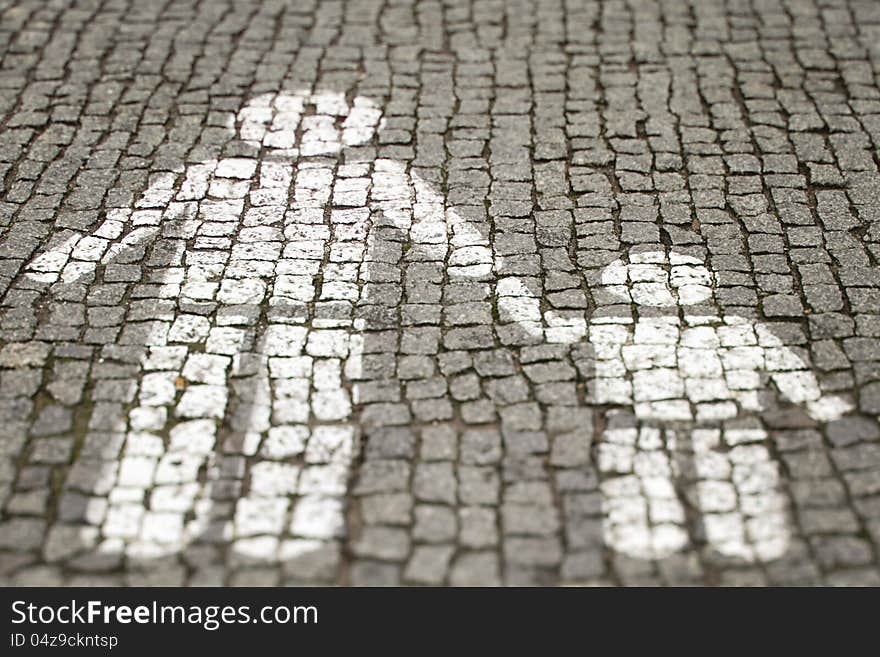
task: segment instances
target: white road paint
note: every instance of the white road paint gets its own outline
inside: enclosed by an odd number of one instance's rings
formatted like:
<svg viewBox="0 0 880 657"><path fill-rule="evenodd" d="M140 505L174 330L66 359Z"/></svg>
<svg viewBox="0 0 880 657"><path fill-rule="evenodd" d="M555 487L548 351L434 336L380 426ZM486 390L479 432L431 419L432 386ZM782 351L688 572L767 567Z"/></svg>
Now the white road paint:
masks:
<svg viewBox="0 0 880 657"><path fill-rule="evenodd" d="M605 544L632 557L659 559L687 547L688 537L684 529L685 511L676 489L679 465L675 455L689 454L696 473L696 502L708 544L723 555L749 561L767 561L783 556L791 538L785 498L780 489L778 468L768 448L768 437L758 416L770 382L790 402L802 405L815 420L833 420L851 409L847 400L823 395L809 365L767 328L738 317L721 317L712 310L713 276L699 260L673 252L655 252L632 255L628 264L617 260L602 271L603 298L670 312L648 313L635 320L607 314L589 328L589 339L595 353L595 376L590 382L592 402L621 408L610 417L598 447L598 466L604 477L601 488L605 508Z"/></svg>
<svg viewBox="0 0 880 657"><path fill-rule="evenodd" d="M520 321L520 325L532 335L556 342L574 342L587 335L594 359L593 376L588 383L589 402L610 407L605 430L598 443L598 469L603 475L604 544L623 554L642 559L660 559L686 548L689 544L684 507L676 483L682 474L676 454L690 454L697 477L697 506L709 546L721 554L750 562L775 560L784 554L791 538L786 501L780 489L778 468L768 448L768 436L757 414L763 411L762 397L771 382L786 401L801 405L813 419L825 422L837 419L853 408L844 398L823 395L810 364L785 345L769 328L737 317L722 317L711 305L715 278L699 259L674 252L652 251L632 255L628 263L617 259L602 270L597 298L608 300L604 305L627 304L625 312L598 313L589 325L576 318L565 320L546 312L543 321ZM540 318L540 301L517 279L508 284L509 296L499 296L499 306L510 318ZM668 310L632 319L629 306ZM686 307L706 303L693 314Z"/></svg>
<svg viewBox="0 0 880 657"><path fill-rule="evenodd" d="M442 263L453 240L449 278L489 277L493 263L487 239L446 206L444 199L397 161L373 161L370 196L362 174L370 168L350 165L352 176L333 174L342 149L370 141L382 116L373 101L357 97L350 109L341 93L262 95L250 102L229 125L252 148L272 152L272 160L230 158L188 166L179 193L174 193L174 176L156 175L133 214L114 213L91 235L65 234L29 264L25 275L42 283L76 283L99 266L144 259L143 249L158 237L170 240L169 266L152 271L155 298L179 298L182 306L215 300L220 303L212 320L193 312L178 311L170 324L145 322L143 377L128 417L115 419L126 435L121 458L102 462L90 516L102 518L100 533L85 529L81 541L98 552L148 560L179 552L197 540L212 537L232 541L236 559L265 563L301 559L330 567L338 559L345 523L343 506L357 432L351 409L362 378L363 320L308 317L304 305L367 302L360 294L376 267L378 227L408 232L410 244L436 250ZM247 474L248 494L235 497L232 519L216 522L218 500L229 495L216 487L229 484L216 457L218 431L225 417L243 441L233 451L257 458ZM273 310L289 305L293 313L278 313L248 347L243 319L267 301ZM321 291L314 283L329 248L331 268L324 267ZM229 260L210 257L212 245L231 254ZM324 222L325 207L336 206L331 215L332 231ZM184 252L186 239L194 240L197 250ZM264 265L260 273L248 269L255 260ZM209 468L203 484L197 482L198 471ZM286 533L296 538L280 541L277 537ZM243 213L245 196L252 208Z"/></svg>
<svg viewBox="0 0 880 657"><path fill-rule="evenodd" d="M486 237L456 213L432 187L392 160L375 161L369 194L362 169L336 170L335 157L346 148L368 142L380 125L381 111L370 99L356 98L350 108L342 94L297 92L257 97L229 122L241 140L272 158L230 158L188 166L178 193L172 175L156 175L134 212L113 212L92 235L64 232L27 266L27 276L42 283L73 283L92 274L97 266L143 259L143 248L158 238L165 239L167 264L154 273L146 297L181 299L182 307L214 299L220 303L213 321L195 312L177 311L171 324L144 324L143 378L129 416L117 419L126 436L121 459L106 460L97 479L94 515L101 518L101 532L83 531L83 542L99 551L147 559L178 552L202 536L230 539L241 558L269 562L304 557L322 565L336 562L345 526L343 506L357 432L352 410L362 373L363 322L306 316L303 304L363 303L358 287L373 275L378 216L385 226L407 232L413 245L449 255L448 277L493 280L500 319L539 340L558 343L589 342L595 359L589 402L611 407L598 447L607 546L637 558L658 559L688 547L684 510L676 490L679 451L691 454L697 477L697 503L709 544L720 553L748 561L775 559L785 553L790 533L777 469L758 415L767 381L818 420L829 421L850 410L844 400L823 396L810 366L763 326L710 312L714 277L699 260L673 252L648 252L612 263L602 271L600 298L657 310L635 319L612 312L598 314L588 323L581 313L541 312L541 301L519 277L493 278L501 265ZM218 429L226 416L244 440L237 450L257 459L248 472L249 493L235 498L231 519L215 517L226 464L216 461ZM250 348L245 323L266 301L276 312ZM313 282L329 249L330 263L319 291ZM327 227L323 213L331 202L336 206ZM185 240L195 240L198 250L185 253ZM366 248L363 268L351 265ZM196 475L205 466L210 474L198 483ZM287 529L294 539L277 539ZM209 255L225 251L229 260Z"/></svg>

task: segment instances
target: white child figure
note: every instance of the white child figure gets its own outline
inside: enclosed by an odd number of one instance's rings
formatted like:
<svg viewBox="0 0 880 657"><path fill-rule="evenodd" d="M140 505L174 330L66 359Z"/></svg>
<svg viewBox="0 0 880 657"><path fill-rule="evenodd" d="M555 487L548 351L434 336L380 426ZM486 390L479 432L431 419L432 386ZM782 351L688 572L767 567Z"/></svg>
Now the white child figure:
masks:
<svg viewBox="0 0 880 657"><path fill-rule="evenodd" d="M790 539L786 501L780 489L779 471L769 448L768 436L759 417L772 384L787 401L801 405L814 420L826 422L838 418L852 407L844 398L823 395L806 355L793 352L767 327L738 316L718 316L707 303L712 299L715 278L697 257L660 250L630 254L628 264L619 259L602 269L601 287L594 292L598 308L588 327L588 339L595 357L594 375L588 383L589 402L610 408L596 449L604 514L604 538L606 545L620 553L643 559L660 559L689 546L682 497L690 497L699 514L707 544L723 556L751 562L772 560L783 555ZM695 490L682 493L681 455L691 459ZM637 319L612 307L623 302L636 307Z"/></svg>
<svg viewBox="0 0 880 657"><path fill-rule="evenodd" d="M823 395L806 354L796 354L767 327L737 316L721 316L711 305L715 278L698 258L674 252L648 250L630 253L628 263L618 259L602 269L597 287L592 290L597 307L588 321L579 311L541 311L539 298L517 277L498 281L498 313L532 338L551 343L573 344L587 339L589 355L578 364L588 375L586 404L605 409L604 429L596 447L603 509L604 544L619 553L642 559L661 559L690 546L683 496L697 509L707 544L724 556L749 562L771 560L783 556L790 538L785 499L781 493L778 468L769 450L768 436L759 417L772 384L788 402L801 405L814 420L827 422L838 418L853 407L846 399ZM681 472L684 458L692 462L688 472ZM690 490L682 485L687 477L693 479Z"/></svg>
<svg viewBox="0 0 880 657"><path fill-rule="evenodd" d="M142 348L141 373L124 414L109 419L110 429L125 434L119 454L108 453L98 462L81 457L67 481L75 490L91 476L93 525L81 529L80 542L106 555L148 560L179 553L197 540L231 541L234 555L257 564L306 560L308 573L332 579L345 529L344 502L356 440L357 381L372 378L362 365L365 321L355 318L353 308L371 305L371 283L394 280L396 242L383 242L383 229L407 236L408 257L443 264L453 248L448 278L484 278L491 272L491 253L486 238L450 209L440 195L399 162L375 158L375 151L353 152L371 141L380 127L381 111L374 101L359 96L350 103L341 92L288 92L258 96L231 119L229 127L256 154L189 165L180 180L173 174L156 175L134 210L117 210L92 235L67 234L31 262L25 275L45 284L73 285L119 263L158 263L149 280L126 284L130 299L173 302L169 317L125 324L117 345ZM69 536L61 530L48 541L54 557L63 556ZM255 458L222 464L224 451ZM233 503L231 517L216 510ZM234 486L248 480L246 495Z"/></svg>

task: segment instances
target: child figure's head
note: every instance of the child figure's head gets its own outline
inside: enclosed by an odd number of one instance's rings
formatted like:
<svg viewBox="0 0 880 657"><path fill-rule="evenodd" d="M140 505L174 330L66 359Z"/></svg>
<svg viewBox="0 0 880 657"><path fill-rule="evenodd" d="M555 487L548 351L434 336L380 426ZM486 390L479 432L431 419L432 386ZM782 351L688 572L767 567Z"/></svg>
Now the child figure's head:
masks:
<svg viewBox="0 0 880 657"><path fill-rule="evenodd" d="M705 301L711 297L714 277L700 259L672 251L668 253L659 250L629 254L628 263L621 259L616 260L604 268L601 275L601 284L617 304L621 301L654 307L668 307L694 305Z"/></svg>
<svg viewBox="0 0 880 657"><path fill-rule="evenodd" d="M331 156L339 153L343 148L361 145L370 142L380 126L382 113L376 103L365 97L356 97L350 102L343 93L327 91L313 93L301 90L262 94L249 100L236 116L230 118L228 127L237 133L240 139L257 150L264 148L285 152L292 156Z"/></svg>

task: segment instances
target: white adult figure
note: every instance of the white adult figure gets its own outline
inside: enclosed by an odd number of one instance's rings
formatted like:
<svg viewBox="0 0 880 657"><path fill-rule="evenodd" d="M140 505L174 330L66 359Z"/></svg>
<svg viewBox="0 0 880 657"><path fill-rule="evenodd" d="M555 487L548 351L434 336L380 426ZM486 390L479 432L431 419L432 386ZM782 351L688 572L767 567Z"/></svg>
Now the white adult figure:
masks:
<svg viewBox="0 0 880 657"><path fill-rule="evenodd" d="M786 500L781 490L778 467L770 453L768 435L759 417L772 386L790 403L801 405L814 420L825 422L838 418L852 407L844 398L823 395L809 362L788 347L768 327L740 317L716 314L711 304L715 278L698 258L660 250L629 254L629 261L616 260L601 271L601 289L594 291L599 306L625 303L636 307L636 319L625 313L598 312L587 329L595 360L595 376L589 383L590 402L611 408L597 448L604 516L604 543L624 555L657 560L690 546L682 497L693 499L709 546L726 557L752 562L776 559L783 555L790 539ZM695 490L687 492L680 469L683 455L692 462Z"/></svg>
<svg viewBox="0 0 880 657"><path fill-rule="evenodd" d="M371 99L356 97L350 103L342 93L302 91L258 96L231 119L229 127L254 154L188 165L181 178L170 174L156 175L134 210L113 212L91 235L67 234L31 262L25 274L43 283L74 284L102 269L116 273L118 263L156 264L148 281L126 284L129 298L169 304L173 310L146 321L127 321L117 342L120 349L141 348L139 381L130 393L124 415L110 420L125 433L120 453L95 464L81 459L68 479L71 486L91 475L95 500L90 516L99 526L82 529L80 540L99 554L149 560L181 552L201 539L231 542L235 555L262 564L306 558L314 572L330 578L338 561L345 528L344 504L357 430L352 407L358 381L372 378L363 366L365 321L352 310L369 306L384 281L394 281L401 234L407 242L409 260L448 263L447 277L486 278L492 269L488 240L447 207L443 198L399 162L375 158L375 150L355 151L372 140L380 126L381 111ZM63 554L62 533L49 540L53 553Z"/></svg>

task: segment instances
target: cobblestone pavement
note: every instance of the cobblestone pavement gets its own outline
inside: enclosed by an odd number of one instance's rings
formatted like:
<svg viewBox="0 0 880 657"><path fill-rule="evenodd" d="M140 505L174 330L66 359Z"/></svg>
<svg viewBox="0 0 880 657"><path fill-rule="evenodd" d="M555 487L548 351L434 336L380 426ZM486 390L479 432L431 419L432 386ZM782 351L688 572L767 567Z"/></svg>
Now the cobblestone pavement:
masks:
<svg viewBox="0 0 880 657"><path fill-rule="evenodd" d="M0 577L5 584L441 584L452 585L541 584L880 585L880 88L880 1L868 0L0 0Z"/></svg>

